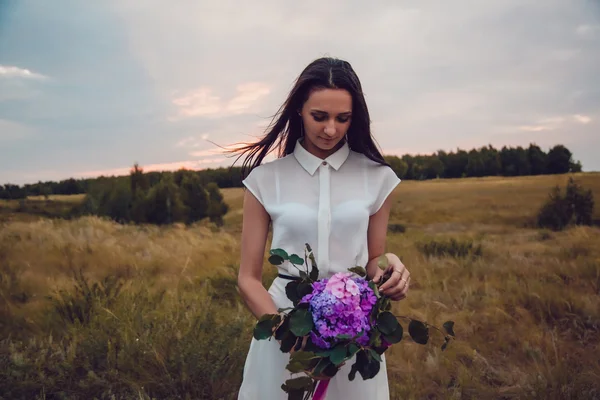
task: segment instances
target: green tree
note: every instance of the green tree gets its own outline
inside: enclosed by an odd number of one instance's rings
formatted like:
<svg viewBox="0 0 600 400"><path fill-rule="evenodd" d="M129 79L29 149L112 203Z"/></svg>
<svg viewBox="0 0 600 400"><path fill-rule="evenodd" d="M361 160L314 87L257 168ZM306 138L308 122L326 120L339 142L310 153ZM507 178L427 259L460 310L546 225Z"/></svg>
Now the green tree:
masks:
<svg viewBox="0 0 600 400"><path fill-rule="evenodd" d="M132 202L132 195L130 186L123 183L113 184L108 197L108 203L106 206L107 216L119 223L125 223L132 220L131 210Z"/></svg>
<svg viewBox="0 0 600 400"><path fill-rule="evenodd" d="M485 167L484 162L480 153L476 150L471 150L468 154L468 161L466 169L466 175L470 177L481 177L485 175Z"/></svg>
<svg viewBox="0 0 600 400"><path fill-rule="evenodd" d="M209 200L208 215L211 221L215 223L220 226L224 225L223 224L223 216L227 213L229 206L223 201L223 197L216 183L212 182L206 186L208 194Z"/></svg>
<svg viewBox="0 0 600 400"><path fill-rule="evenodd" d="M502 165L502 175L507 176L519 176L530 175L531 171L528 154L526 150L521 147L511 148L504 146L500 153L500 157Z"/></svg>
<svg viewBox="0 0 600 400"><path fill-rule="evenodd" d="M130 184L132 196L136 197L137 192L140 191L145 194L149 188L149 183L147 177L144 173L142 168L140 167L138 163L135 163L133 167L130 171Z"/></svg>
<svg viewBox="0 0 600 400"><path fill-rule="evenodd" d="M202 185L200 177L196 174L188 174L183 179L181 183L182 197L183 202L187 210L187 222L190 223L201 220L208 216L209 208L209 197L207 192L203 185ZM216 198L218 195L212 195Z"/></svg>
<svg viewBox="0 0 600 400"><path fill-rule="evenodd" d="M538 146L534 144L530 144L529 148L527 150L527 154L530 166L531 167L530 172L532 175L536 175L545 174L547 169L547 154Z"/></svg>
<svg viewBox="0 0 600 400"><path fill-rule="evenodd" d="M428 156L424 161L422 172L424 179L435 179L443 176L444 172L444 165L442 161L436 156Z"/></svg>
<svg viewBox="0 0 600 400"><path fill-rule="evenodd" d="M150 223L161 225L185 220L185 207L182 200L179 187L174 183L172 175L165 175L158 184L152 187L149 192L146 201L146 220Z"/></svg>
<svg viewBox="0 0 600 400"><path fill-rule="evenodd" d="M402 179L405 177L408 167L407 163L403 160L396 156L392 155L390 156L385 156L384 158L387 163L391 165L390 166L397 176Z"/></svg>
<svg viewBox="0 0 600 400"><path fill-rule="evenodd" d="M547 161L547 172L550 174L561 174L569 172L571 167L572 161L572 154L565 146L561 145L557 145L549 150Z"/></svg>
<svg viewBox="0 0 600 400"><path fill-rule="evenodd" d="M487 176L496 176L500 174L501 170L501 162L500 155L496 149L490 145L486 147L482 147L479 151L483 165L484 175Z"/></svg>

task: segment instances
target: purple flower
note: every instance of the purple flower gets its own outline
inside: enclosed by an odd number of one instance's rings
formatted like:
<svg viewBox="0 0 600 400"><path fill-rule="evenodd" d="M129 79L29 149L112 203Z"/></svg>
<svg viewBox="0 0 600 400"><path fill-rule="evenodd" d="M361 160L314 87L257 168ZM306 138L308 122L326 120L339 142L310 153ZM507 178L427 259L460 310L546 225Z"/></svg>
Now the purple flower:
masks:
<svg viewBox="0 0 600 400"><path fill-rule="evenodd" d="M344 336L354 338L360 335L357 339L359 343L364 345L368 344L368 334L371 329L369 316L377 299L367 281L362 278L354 277L352 273L338 273L328 279L324 279L313 283L313 292L305 296L301 301L309 304L309 309L312 315L316 330L311 333L312 342L319 347L328 348L338 340L338 336Z"/></svg>

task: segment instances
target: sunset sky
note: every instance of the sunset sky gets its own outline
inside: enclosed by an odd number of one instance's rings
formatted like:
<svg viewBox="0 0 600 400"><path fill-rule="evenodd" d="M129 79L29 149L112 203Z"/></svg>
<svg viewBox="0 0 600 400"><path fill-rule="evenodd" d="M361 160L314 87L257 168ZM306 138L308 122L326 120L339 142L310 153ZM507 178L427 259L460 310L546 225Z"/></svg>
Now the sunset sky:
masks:
<svg viewBox="0 0 600 400"><path fill-rule="evenodd" d="M491 144L497 147L537 144L546 150L559 142L571 149L586 171L600 169L600 2L587 0L385 1L240 1L72 0L0 0L0 184L30 182L126 173L135 161L147 170L213 167L232 164L209 140L224 146L255 139L269 122L301 70L314 59L327 54L349 60L363 83L377 141L385 154L430 153L438 150L467 149Z"/></svg>

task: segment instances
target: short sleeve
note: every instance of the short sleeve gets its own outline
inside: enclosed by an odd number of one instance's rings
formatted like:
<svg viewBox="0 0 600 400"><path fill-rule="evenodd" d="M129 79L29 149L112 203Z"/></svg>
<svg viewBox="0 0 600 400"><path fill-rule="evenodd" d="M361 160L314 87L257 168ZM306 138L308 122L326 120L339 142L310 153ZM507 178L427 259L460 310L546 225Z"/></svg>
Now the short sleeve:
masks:
<svg viewBox="0 0 600 400"><path fill-rule="evenodd" d="M260 183L264 183L264 178L262 180L263 170L260 166L251 170L247 177L242 181L243 185L254 195L261 204L265 207L265 203L263 190Z"/></svg>
<svg viewBox="0 0 600 400"><path fill-rule="evenodd" d="M387 166L379 166L372 171L372 175L370 178L370 184L372 192L375 196L375 197L371 206L370 215L377 213L388 197L401 181L393 170Z"/></svg>

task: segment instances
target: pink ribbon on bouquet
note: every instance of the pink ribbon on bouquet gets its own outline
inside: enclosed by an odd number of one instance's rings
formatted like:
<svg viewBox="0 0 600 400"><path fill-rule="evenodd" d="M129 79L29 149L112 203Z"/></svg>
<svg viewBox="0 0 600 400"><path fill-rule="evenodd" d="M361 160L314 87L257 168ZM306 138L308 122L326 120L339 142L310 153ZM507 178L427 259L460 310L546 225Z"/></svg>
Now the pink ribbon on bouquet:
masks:
<svg viewBox="0 0 600 400"><path fill-rule="evenodd" d="M313 400L321 400L325 399L325 397L330 380L328 379L326 380L320 380L317 385L314 396L313 395Z"/></svg>

